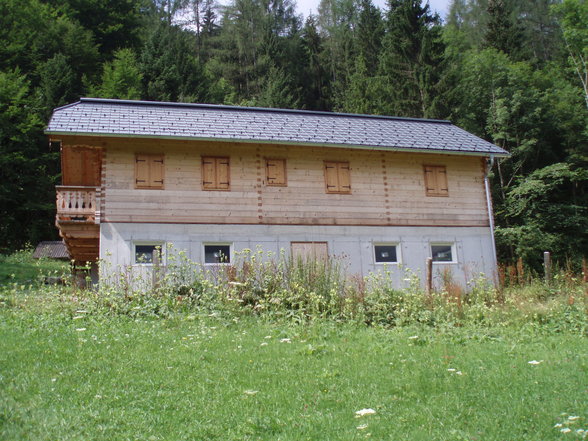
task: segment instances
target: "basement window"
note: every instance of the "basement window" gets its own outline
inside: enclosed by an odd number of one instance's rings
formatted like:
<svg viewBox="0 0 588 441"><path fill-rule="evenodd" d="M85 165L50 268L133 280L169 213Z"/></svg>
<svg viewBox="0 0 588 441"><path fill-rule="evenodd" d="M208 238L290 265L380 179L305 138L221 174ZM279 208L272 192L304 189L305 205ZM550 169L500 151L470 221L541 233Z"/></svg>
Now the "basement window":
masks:
<svg viewBox="0 0 588 441"><path fill-rule="evenodd" d="M164 255L163 251L164 247L163 243L148 243L145 242L141 243L137 243L133 244L133 264L146 265L151 265L155 264L154 259L158 256L160 265L164 263Z"/></svg>
<svg viewBox="0 0 588 441"><path fill-rule="evenodd" d="M391 263L395 264L399 263L399 259L398 244L375 244L374 246L375 262L378 264L386 264Z"/></svg>
<svg viewBox="0 0 588 441"><path fill-rule="evenodd" d="M204 264L227 264L231 263L231 244L204 244Z"/></svg>
<svg viewBox="0 0 588 441"><path fill-rule="evenodd" d="M442 263L456 263L455 256L456 258L455 249L455 245L452 243L432 243L431 246L431 255L433 262Z"/></svg>

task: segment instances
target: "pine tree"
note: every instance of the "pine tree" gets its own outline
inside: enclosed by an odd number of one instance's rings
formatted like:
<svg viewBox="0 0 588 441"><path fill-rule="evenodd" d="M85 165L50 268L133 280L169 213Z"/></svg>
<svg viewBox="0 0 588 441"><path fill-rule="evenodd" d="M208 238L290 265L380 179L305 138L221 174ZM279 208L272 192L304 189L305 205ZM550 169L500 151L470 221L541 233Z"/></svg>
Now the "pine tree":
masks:
<svg viewBox="0 0 588 441"><path fill-rule="evenodd" d="M389 0L389 9L386 23L387 33L384 40L380 71L388 83L390 113L402 116L423 117L437 117L442 113L439 87L444 65L444 45L441 39L440 17L431 13L428 4L422 5L420 0Z"/></svg>

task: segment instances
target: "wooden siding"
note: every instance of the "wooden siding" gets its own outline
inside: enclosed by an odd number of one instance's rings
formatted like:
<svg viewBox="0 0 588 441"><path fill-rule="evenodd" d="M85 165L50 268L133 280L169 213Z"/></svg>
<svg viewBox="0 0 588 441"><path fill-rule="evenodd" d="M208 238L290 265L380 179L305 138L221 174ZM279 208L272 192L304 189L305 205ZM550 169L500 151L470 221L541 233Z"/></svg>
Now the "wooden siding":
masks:
<svg viewBox="0 0 588 441"><path fill-rule="evenodd" d="M62 137L63 144L93 144L104 147L102 209L102 221L113 222L254 224L331 225L488 226L483 176L483 159L479 157L308 147L256 144L114 138ZM165 190L135 189L134 165L136 153L165 155ZM230 191L202 190L202 157L227 157L230 161ZM352 189L350 194L328 194L325 185L325 162L349 162ZM426 164L446 166L449 197L439 198L427 197L423 169ZM271 186L266 184L265 158L282 158L286 160L287 186Z"/></svg>

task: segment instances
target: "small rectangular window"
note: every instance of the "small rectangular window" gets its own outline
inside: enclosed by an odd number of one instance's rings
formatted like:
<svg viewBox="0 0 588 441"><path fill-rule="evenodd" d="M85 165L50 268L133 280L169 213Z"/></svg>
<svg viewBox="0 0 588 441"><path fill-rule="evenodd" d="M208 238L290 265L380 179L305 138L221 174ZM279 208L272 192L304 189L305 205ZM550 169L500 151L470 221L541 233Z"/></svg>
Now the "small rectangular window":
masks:
<svg viewBox="0 0 588 441"><path fill-rule="evenodd" d="M228 157L202 157L202 186L203 190L230 190L230 165Z"/></svg>
<svg viewBox="0 0 588 441"><path fill-rule="evenodd" d="M380 244L374 245L375 259L376 263L399 263L397 248L397 244Z"/></svg>
<svg viewBox="0 0 588 441"><path fill-rule="evenodd" d="M286 167L286 159L266 159L266 184L269 186L287 186Z"/></svg>
<svg viewBox="0 0 588 441"><path fill-rule="evenodd" d="M425 179L426 195L428 196L447 197L448 193L447 174L445 166L433 166L425 165L424 168Z"/></svg>
<svg viewBox="0 0 588 441"><path fill-rule="evenodd" d="M339 162L325 161L324 165L325 167L325 175L326 193L345 194L351 194L350 173L350 167L348 162Z"/></svg>
<svg viewBox="0 0 588 441"><path fill-rule="evenodd" d="M449 243L447 244L431 244L431 255L433 262L455 262L454 258L455 256L454 245Z"/></svg>
<svg viewBox="0 0 588 441"><path fill-rule="evenodd" d="M164 155L156 155L136 154L135 171L135 186L139 189L164 189Z"/></svg>
<svg viewBox="0 0 588 441"><path fill-rule="evenodd" d="M204 244L204 260L205 264L224 264L231 263L231 244Z"/></svg>
<svg viewBox="0 0 588 441"><path fill-rule="evenodd" d="M155 263L155 259L159 259L159 264L163 264L163 243L153 243L151 244L134 244L134 264L139 264L152 265Z"/></svg>

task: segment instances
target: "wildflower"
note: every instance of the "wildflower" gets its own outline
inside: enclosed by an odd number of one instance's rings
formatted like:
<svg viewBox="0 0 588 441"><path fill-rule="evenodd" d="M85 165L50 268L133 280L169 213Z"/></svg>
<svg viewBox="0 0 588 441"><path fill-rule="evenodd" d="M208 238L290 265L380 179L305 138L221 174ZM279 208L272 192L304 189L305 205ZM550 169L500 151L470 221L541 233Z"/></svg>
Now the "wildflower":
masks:
<svg viewBox="0 0 588 441"><path fill-rule="evenodd" d="M373 409L369 408L365 408L355 412L356 416L356 418L362 417L363 416L375 414L377 412Z"/></svg>
<svg viewBox="0 0 588 441"><path fill-rule="evenodd" d="M574 421L579 419L579 416L569 416L568 419L570 421Z"/></svg>
<svg viewBox="0 0 588 441"><path fill-rule="evenodd" d="M448 368L447 371L452 372L456 372L456 369L452 368Z"/></svg>
<svg viewBox="0 0 588 441"><path fill-rule="evenodd" d="M359 430L363 430L367 428L368 426L368 424L362 424L362 425L355 427Z"/></svg>
<svg viewBox="0 0 588 441"><path fill-rule="evenodd" d="M408 337L408 339L417 339L420 337L417 335L412 336Z"/></svg>
<svg viewBox="0 0 588 441"><path fill-rule="evenodd" d="M81 332L86 330L86 328L77 328L76 331Z"/></svg>
<svg viewBox="0 0 588 441"><path fill-rule="evenodd" d="M567 428L562 428L560 431L563 433L567 433L571 432L571 429L566 427Z"/></svg>
<svg viewBox="0 0 588 441"><path fill-rule="evenodd" d="M268 335L263 338L265 339L270 339L273 337L270 335Z"/></svg>
<svg viewBox="0 0 588 441"><path fill-rule="evenodd" d="M262 346L266 346L269 344L267 342L263 342L259 345Z"/></svg>
<svg viewBox="0 0 588 441"><path fill-rule="evenodd" d="M554 428L559 428L563 427L563 424L562 423L558 423L554 425Z"/></svg>
<svg viewBox="0 0 588 441"><path fill-rule="evenodd" d="M462 375L462 372L460 371L456 371L456 375Z"/></svg>
<svg viewBox="0 0 588 441"><path fill-rule="evenodd" d="M291 343L291 339L289 338L283 338L279 341L282 343Z"/></svg>
<svg viewBox="0 0 588 441"><path fill-rule="evenodd" d="M532 360L528 362L528 364L535 365L537 365L543 362L543 360L539 361L535 360Z"/></svg>
<svg viewBox="0 0 588 441"><path fill-rule="evenodd" d="M258 393L258 391L256 390L246 390L245 389L244 394L249 395L254 395Z"/></svg>

